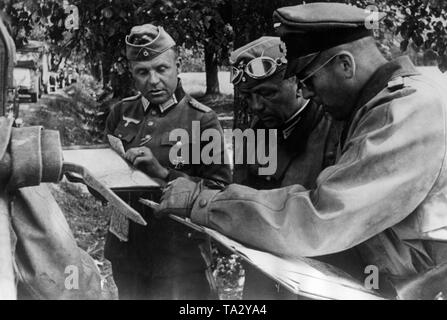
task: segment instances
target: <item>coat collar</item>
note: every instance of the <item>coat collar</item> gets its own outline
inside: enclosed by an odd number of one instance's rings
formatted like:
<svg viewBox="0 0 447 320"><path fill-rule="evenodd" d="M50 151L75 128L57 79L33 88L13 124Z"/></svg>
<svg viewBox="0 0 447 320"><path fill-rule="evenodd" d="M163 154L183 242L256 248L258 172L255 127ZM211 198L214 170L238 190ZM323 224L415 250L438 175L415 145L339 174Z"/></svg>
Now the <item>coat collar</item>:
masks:
<svg viewBox="0 0 447 320"><path fill-rule="evenodd" d="M360 108L377 95L381 91L388 86L388 83L392 80L398 77L405 77L420 74L411 61L408 56L402 56L388 62L377 69L366 83L361 90L353 111L343 130L340 141L340 146L343 147L345 143L349 129L355 116Z"/></svg>
<svg viewBox="0 0 447 320"><path fill-rule="evenodd" d="M281 131L282 131L283 139L286 140L290 135L301 120L303 116L303 111L307 108L310 103L310 100L308 100L303 107L293 114L285 123Z"/></svg>
<svg viewBox="0 0 447 320"><path fill-rule="evenodd" d="M309 136L314 129L321 121L325 113L321 105L317 105L311 100L304 109L303 107L298 114L291 117L286 123L290 124L286 127L291 127L291 131L286 138L282 135L278 137L278 141L277 158L278 158L276 171L271 177L276 181L280 181L283 177L289 166L296 156L305 152ZM255 129L265 128L262 122L258 121L251 127ZM256 168L260 165L257 163Z"/></svg>
<svg viewBox="0 0 447 320"><path fill-rule="evenodd" d="M157 106L162 114L172 107L178 104L178 102L182 100L185 95L180 78L178 78L178 81L176 89L174 93L170 99L169 99L164 103ZM146 112L150 106L150 103L147 98L145 98L142 94L141 96L141 100L144 112Z"/></svg>
<svg viewBox="0 0 447 320"><path fill-rule="evenodd" d="M365 104L375 96L382 90L383 90L392 79L399 77L403 77L420 74L412 63L408 56L401 56L389 62L378 68L363 87L361 91L357 100L355 111L359 108Z"/></svg>

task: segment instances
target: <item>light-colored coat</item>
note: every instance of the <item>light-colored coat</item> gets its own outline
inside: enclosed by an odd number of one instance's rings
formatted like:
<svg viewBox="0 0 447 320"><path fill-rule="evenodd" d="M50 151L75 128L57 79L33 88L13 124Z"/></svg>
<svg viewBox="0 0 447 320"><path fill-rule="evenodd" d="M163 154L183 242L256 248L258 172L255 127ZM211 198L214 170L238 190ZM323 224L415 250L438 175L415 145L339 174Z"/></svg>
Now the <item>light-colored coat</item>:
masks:
<svg viewBox="0 0 447 320"><path fill-rule="evenodd" d="M240 241L280 255L299 256L315 256L333 253L357 246L366 261L377 266L382 273L398 276L409 276L447 260L447 215L446 121L447 103L447 82L437 82L421 75L406 57L402 57L380 68L373 76L361 94L357 108L347 126L342 147L335 165L328 167L318 176L316 189L307 190L300 185L265 191L259 191L239 185L231 185L223 192L208 190L202 191L195 203L192 213L193 221L206 225Z"/></svg>

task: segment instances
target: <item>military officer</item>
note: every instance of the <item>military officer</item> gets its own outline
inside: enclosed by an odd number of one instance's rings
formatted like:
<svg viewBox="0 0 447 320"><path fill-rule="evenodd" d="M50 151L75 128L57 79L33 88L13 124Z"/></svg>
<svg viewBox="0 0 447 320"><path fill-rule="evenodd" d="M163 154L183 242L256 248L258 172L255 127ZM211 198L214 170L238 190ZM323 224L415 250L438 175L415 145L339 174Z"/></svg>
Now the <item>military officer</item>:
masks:
<svg viewBox="0 0 447 320"><path fill-rule="evenodd" d="M259 169L260 165L243 163L235 166L234 182L259 189L271 189L294 184L300 184L307 188L315 187L318 174L327 166L335 162L335 157L341 122L333 121L331 117L324 111L322 106L303 98L298 90L295 77L284 78L287 64L285 46L279 37L264 36L243 46L231 53L230 60L232 67L232 82L255 115L251 128L255 130L264 129L277 129L277 142L276 148L277 168L273 175L259 175ZM283 299L296 297L267 278L264 274L247 264L244 292L244 299ZM341 262L350 261L352 266L356 257L352 252L345 252L336 257L332 255L330 262L339 266ZM269 141L263 141L267 147ZM250 149L240 148L245 151ZM323 259L328 260L328 256Z"/></svg>
<svg viewBox="0 0 447 320"><path fill-rule="evenodd" d="M376 266L380 272L379 289L384 290L387 284L396 291L387 292L392 296L402 297L402 281L443 269L447 259L447 175L446 162L447 85L421 74L405 55L389 62L384 58L376 46L368 18L368 12L356 7L337 3L313 3L281 8L274 12L275 27L286 44L288 64L286 75L296 75L304 97L322 104L334 118L346 121L341 137L340 147L335 164L328 167L319 174L316 187L308 189L298 184L280 189L261 191L238 185L231 185L221 192L204 188L202 184L179 179L166 190L160 213L168 212L191 217L193 221L216 229L238 240L277 254L310 257L337 252L353 247L357 248L366 264ZM446 276L417 292L421 296L430 299L446 293ZM175 198L178 192L189 193L189 197Z"/></svg>
<svg viewBox="0 0 447 320"><path fill-rule="evenodd" d="M192 137L193 121L198 121L201 131L213 128L223 133L216 114L209 108L195 100L183 91L176 65L177 56L174 41L162 27L148 24L134 27L126 38L126 51L135 85L140 94L123 100L113 108L106 122L106 132L121 139L126 151L125 158L152 177L167 181L183 175L191 179L203 178L213 187L222 187L231 181L230 168L222 158L221 164L195 164L189 159L184 159L180 156L170 159L170 150L177 142L169 140L171 131L178 128L185 129ZM202 253L209 258L209 242L200 235L169 219L155 219L150 209L141 207L137 200L142 197L158 200L157 195L142 191L129 194L119 195L143 214L149 226L145 227L130 222L122 216L116 214L112 215L105 251L106 256L112 263L114 278L118 286L120 298L127 299L205 299L209 297L210 291L205 272L208 265L202 260ZM222 135L221 146L219 157L225 158Z"/></svg>
<svg viewBox="0 0 447 320"><path fill-rule="evenodd" d="M309 188L315 186L315 180L322 168L334 161L337 141L338 129L334 122L324 111L322 106L303 98L297 88L295 77L284 79L287 63L284 44L279 37L269 37L265 36L251 42L231 53L230 60L232 67L232 83L246 101L249 108L253 111L255 118L251 126L254 129L277 129L277 171L272 175L259 175L259 164L252 165L244 163L235 167L240 171L235 182L262 189L271 189L292 184L299 183Z"/></svg>

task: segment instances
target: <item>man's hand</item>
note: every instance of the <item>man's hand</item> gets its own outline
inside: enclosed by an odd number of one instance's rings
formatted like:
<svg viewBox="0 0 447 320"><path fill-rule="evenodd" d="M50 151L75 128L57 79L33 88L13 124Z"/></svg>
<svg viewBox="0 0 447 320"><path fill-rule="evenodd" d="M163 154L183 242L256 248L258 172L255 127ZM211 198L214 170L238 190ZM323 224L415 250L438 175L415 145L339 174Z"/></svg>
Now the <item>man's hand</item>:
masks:
<svg viewBox="0 0 447 320"><path fill-rule="evenodd" d="M139 168L146 173L152 177L159 178L165 180L169 174L169 170L162 166L152 152L148 147L139 147L135 148L131 148L125 153L124 158L132 163L135 167Z"/></svg>
<svg viewBox="0 0 447 320"><path fill-rule="evenodd" d="M190 217L192 208L195 201L199 195L202 189L202 182L197 183L192 181L185 178L179 178L170 182L164 190L161 200L160 207L156 214L159 216L163 216L167 214L173 214L182 217Z"/></svg>

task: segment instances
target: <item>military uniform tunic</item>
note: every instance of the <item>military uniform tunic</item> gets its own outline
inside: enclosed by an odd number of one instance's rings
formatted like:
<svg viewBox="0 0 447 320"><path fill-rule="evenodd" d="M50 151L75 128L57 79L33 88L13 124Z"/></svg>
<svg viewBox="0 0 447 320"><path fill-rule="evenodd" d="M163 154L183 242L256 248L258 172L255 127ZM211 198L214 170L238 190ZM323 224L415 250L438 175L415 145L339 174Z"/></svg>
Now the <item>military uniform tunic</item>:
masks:
<svg viewBox="0 0 447 320"><path fill-rule="evenodd" d="M259 189L273 189L298 183L308 188L316 186L316 178L323 168L333 163L335 160L339 136L341 132L341 123L334 120L323 111L323 108L310 101L304 108L291 117L277 133L277 167L273 175L259 175L260 164L244 164L234 166L237 173L234 177L235 182ZM266 129L261 121L255 121L252 127L254 130L261 129ZM264 142L268 147L268 141ZM263 143L261 140L257 143Z"/></svg>
<svg viewBox="0 0 447 320"><path fill-rule="evenodd" d="M120 298L179 299L206 299L210 291L205 275L206 266L202 258L199 246L203 247L206 243L203 236L182 225L167 218L159 219L154 217L152 210L138 203L139 196L159 201L160 192L155 193L142 190L138 192L118 194L142 214L148 224L145 228L130 221L127 235L125 226L114 226L116 217L112 218L111 227L123 233L109 233L106 244L105 256L112 261L114 277L120 290ZM184 128L192 138L192 121L199 121L201 131L212 128L222 133L216 114L210 109L184 93L180 81L175 92L175 100L167 105L151 105L140 96L125 99L113 108L106 122L106 132L121 139L126 150L135 147L144 146L149 147L160 164L170 170L168 180L181 176L206 179L210 185L221 187L231 182L230 166L223 164L188 164L180 165L187 159L180 159L176 164L169 160L169 151L176 142L169 139L170 132L177 128ZM222 135L221 157L225 156Z"/></svg>

